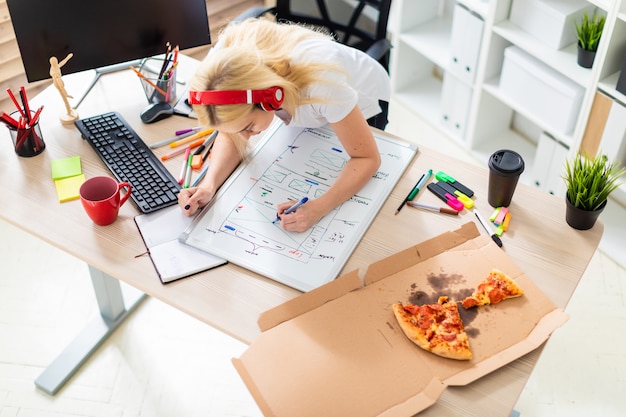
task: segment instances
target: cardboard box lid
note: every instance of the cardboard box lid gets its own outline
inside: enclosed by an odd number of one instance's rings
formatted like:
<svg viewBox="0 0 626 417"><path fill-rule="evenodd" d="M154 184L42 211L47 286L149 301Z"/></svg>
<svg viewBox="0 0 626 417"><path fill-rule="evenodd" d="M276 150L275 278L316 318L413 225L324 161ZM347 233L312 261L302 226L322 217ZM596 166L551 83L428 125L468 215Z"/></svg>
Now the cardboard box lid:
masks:
<svg viewBox="0 0 626 417"><path fill-rule="evenodd" d="M447 386L467 384L529 352L546 340L551 332L567 319L566 313L557 309L489 237L480 235L474 223L468 223L460 228L414 246L369 266L363 284L355 271L273 309L259 319L263 332L234 364L265 416L323 416L412 415L432 405ZM470 293L492 268L498 268L516 280L526 293L523 297L507 300L499 304L461 312L474 356L471 361L458 361L442 358L422 350L407 339L395 320L391 307L394 302L422 304L433 302L441 295L448 295L451 300L460 300Z"/></svg>

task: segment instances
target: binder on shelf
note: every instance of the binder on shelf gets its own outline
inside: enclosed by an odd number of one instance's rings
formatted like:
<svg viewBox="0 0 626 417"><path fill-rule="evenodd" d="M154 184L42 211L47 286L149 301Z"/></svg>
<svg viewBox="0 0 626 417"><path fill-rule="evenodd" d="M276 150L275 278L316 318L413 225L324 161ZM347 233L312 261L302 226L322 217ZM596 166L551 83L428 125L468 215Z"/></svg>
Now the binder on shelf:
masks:
<svg viewBox="0 0 626 417"><path fill-rule="evenodd" d="M566 190L566 185L563 179L563 177L565 170L565 162L569 153L569 148L557 141L551 138L554 143L554 150L549 170L546 179L546 187L545 191L555 196L564 197Z"/></svg>
<svg viewBox="0 0 626 417"><path fill-rule="evenodd" d="M547 179L555 149L556 141L545 133L542 133L539 137L535 154L535 158L532 175L532 184L536 187L544 191L547 191Z"/></svg>
<svg viewBox="0 0 626 417"><path fill-rule="evenodd" d="M603 154L607 155L610 160L615 160L621 163L622 166L626 166L626 108L618 102L611 100L612 103L606 121L603 131L600 146L600 150Z"/></svg>
<svg viewBox="0 0 626 417"><path fill-rule="evenodd" d="M471 87L459 80L453 75L445 72L442 86L441 105L441 113L444 127L456 136L460 138L464 137L471 102L472 92Z"/></svg>
<svg viewBox="0 0 626 417"><path fill-rule="evenodd" d="M535 160L533 170L533 185L545 192L558 196L565 196L565 184L562 177L564 170L566 158L568 157L569 149L549 135L545 132L540 135L535 155Z"/></svg>
<svg viewBox="0 0 626 417"><path fill-rule="evenodd" d="M626 95L626 55L625 55L621 70L618 79L616 86L616 90L621 93L625 95Z"/></svg>
<svg viewBox="0 0 626 417"><path fill-rule="evenodd" d="M457 4L454 8L452 23L450 46L451 56L451 61L449 64L448 70L462 80L471 85L474 82L484 27L484 23L482 19L463 6Z"/></svg>

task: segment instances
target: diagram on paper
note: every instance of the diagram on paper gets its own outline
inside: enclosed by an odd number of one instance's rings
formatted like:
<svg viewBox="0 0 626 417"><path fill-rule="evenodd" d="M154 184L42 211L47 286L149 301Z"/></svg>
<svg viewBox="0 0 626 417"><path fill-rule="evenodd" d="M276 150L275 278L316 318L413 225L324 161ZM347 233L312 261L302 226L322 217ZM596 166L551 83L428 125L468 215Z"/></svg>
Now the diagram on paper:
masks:
<svg viewBox="0 0 626 417"><path fill-rule="evenodd" d="M251 186L221 225L219 233L224 233L245 242L249 245L244 251L251 255L260 255L262 251L269 251L307 264L312 258L334 263L336 253L342 250L338 246L345 244L345 233L357 228L362 217L352 215L341 218L340 215L352 212L336 208L308 231L301 233L284 232L279 222L274 223L277 213L277 204L291 200L299 200L304 197L316 198L322 195L332 184L348 161L344 151L333 143L315 140L319 132L311 139L311 130L306 130L296 137L258 178L248 176ZM349 230L328 233L329 228L335 230L343 227ZM370 204L365 199L361 198L361 204ZM326 252L318 252L322 248L328 248ZM319 147L320 143L328 146Z"/></svg>
<svg viewBox="0 0 626 417"><path fill-rule="evenodd" d="M337 179L350 158L330 128L308 129L290 128L281 124L263 143L259 144L255 153L231 178L220 191L213 206L205 213L187 237L187 243L222 257L232 262L302 290L309 290L333 279L345 263L402 173L416 152L416 148L392 140L377 138L381 161L380 169L357 194L329 213L310 229L302 233L286 232L276 220L278 204L288 201L296 202L303 198L316 199L325 193Z"/></svg>

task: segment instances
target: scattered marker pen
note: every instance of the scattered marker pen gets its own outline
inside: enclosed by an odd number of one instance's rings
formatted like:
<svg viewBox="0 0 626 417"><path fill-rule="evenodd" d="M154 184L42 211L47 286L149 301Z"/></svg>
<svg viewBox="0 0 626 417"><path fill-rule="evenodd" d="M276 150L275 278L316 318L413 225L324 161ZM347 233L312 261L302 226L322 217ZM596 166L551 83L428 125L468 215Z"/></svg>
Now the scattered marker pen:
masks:
<svg viewBox="0 0 626 417"><path fill-rule="evenodd" d="M403 207L408 201L412 201L419 192L425 182L430 178L432 174L432 170L430 169L424 174L423 174L408 195L397 209L394 215L397 215Z"/></svg>
<svg viewBox="0 0 626 417"><path fill-rule="evenodd" d="M504 246L501 240L490 228L488 224L482 217L479 213L477 209L474 208L474 213L477 218L482 225L495 243L500 247Z"/></svg>
<svg viewBox="0 0 626 417"><path fill-rule="evenodd" d="M444 207L439 207L432 205L424 204L412 201L408 201L407 204L408 205L412 207L424 209L452 215L458 215L459 213L458 211L450 208Z"/></svg>
<svg viewBox="0 0 626 417"><path fill-rule="evenodd" d="M183 186L183 188L189 188L190 182L191 182L192 168L191 166L192 162L193 155L190 153L188 156L187 165Z"/></svg>
<svg viewBox="0 0 626 417"><path fill-rule="evenodd" d="M183 184L187 171L188 161L191 150L191 148L187 147L185 153L185 158L182 165L180 174L178 182L181 186Z"/></svg>

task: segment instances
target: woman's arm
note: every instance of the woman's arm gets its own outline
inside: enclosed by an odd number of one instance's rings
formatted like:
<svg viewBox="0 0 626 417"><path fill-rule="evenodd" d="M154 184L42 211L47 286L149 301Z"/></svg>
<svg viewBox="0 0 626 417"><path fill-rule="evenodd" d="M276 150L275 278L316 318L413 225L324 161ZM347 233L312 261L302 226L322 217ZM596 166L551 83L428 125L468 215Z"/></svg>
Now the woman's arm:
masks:
<svg viewBox="0 0 626 417"><path fill-rule="evenodd" d="M241 161L241 155L231 139L225 134L219 133L216 138L211 153L210 161L206 162L210 164L201 186L184 189L181 190L178 196L178 201L179 205L185 214L189 216L194 215L198 209L204 207L213 197L219 188Z"/></svg>
<svg viewBox="0 0 626 417"><path fill-rule="evenodd" d="M311 227L325 215L350 198L362 188L376 172L381 164L380 155L372 132L359 108L355 106L351 112L341 121L330 125L337 135L345 150L350 157L333 186L317 199L311 200L297 209L294 213L281 216L281 224L286 231L304 231ZM278 209L279 216L294 202L279 204Z"/></svg>

